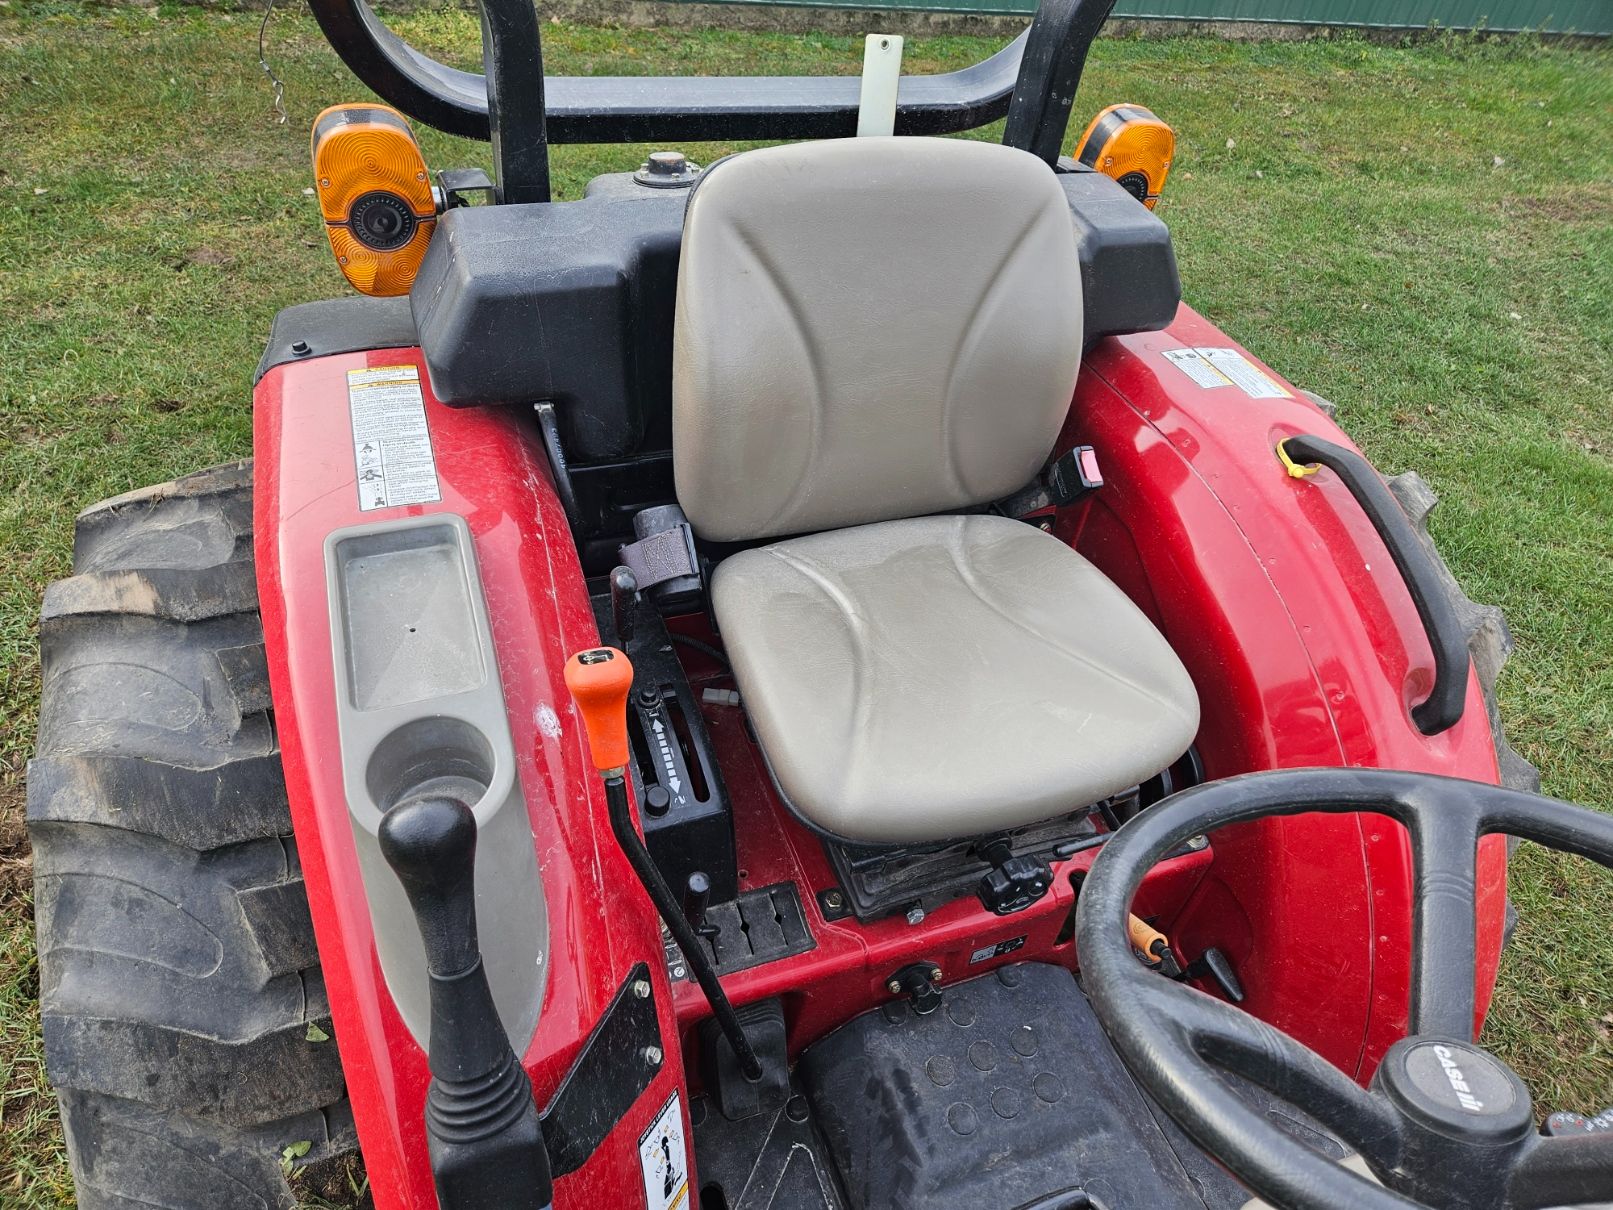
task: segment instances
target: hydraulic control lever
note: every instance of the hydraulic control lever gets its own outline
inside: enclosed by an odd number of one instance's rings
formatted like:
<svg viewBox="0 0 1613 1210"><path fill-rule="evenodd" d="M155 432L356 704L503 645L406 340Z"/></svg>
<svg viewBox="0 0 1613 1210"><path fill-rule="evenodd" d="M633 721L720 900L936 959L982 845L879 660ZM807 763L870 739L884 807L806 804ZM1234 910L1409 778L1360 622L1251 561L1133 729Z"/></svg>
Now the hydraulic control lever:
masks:
<svg viewBox="0 0 1613 1210"><path fill-rule="evenodd" d="M763 1067L719 981L704 944L684 914L683 904L663 879L641 837L632 817L625 777L630 750L627 728L627 702L633 679L633 667L624 652L604 646L580 652L567 661L564 676L584 722L592 758L603 780L613 833L711 1005L714 1016L745 1077L752 1082L762 1079Z"/></svg>
<svg viewBox="0 0 1613 1210"><path fill-rule="evenodd" d="M685 918L695 933L700 937L710 939L719 935L722 930L709 922L707 914L712 891L710 878L702 871L695 871L688 876L682 905Z"/></svg>
<svg viewBox="0 0 1613 1210"><path fill-rule="evenodd" d="M638 603L638 584L634 573L626 566L617 566L609 576L610 606L612 624L619 647L625 649L631 644L635 634Z"/></svg>
<svg viewBox="0 0 1613 1210"><path fill-rule="evenodd" d="M1215 983L1229 1002L1240 1004L1245 1000L1246 994L1230 961L1220 949L1213 947L1207 948L1198 959L1183 966L1165 935L1134 914L1128 914L1128 935L1134 952L1143 964L1178 982L1188 982L1207 979Z"/></svg>
<svg viewBox="0 0 1613 1210"><path fill-rule="evenodd" d="M520 1210L546 1210L553 1200L549 1159L530 1083L510 1045L494 1004L477 940L473 871L478 827L470 807L451 798L427 798L397 806L385 814L379 828L380 849L408 895L425 948L430 981L429 1087L425 1115L431 1167L442 1210L497 1206Z"/></svg>

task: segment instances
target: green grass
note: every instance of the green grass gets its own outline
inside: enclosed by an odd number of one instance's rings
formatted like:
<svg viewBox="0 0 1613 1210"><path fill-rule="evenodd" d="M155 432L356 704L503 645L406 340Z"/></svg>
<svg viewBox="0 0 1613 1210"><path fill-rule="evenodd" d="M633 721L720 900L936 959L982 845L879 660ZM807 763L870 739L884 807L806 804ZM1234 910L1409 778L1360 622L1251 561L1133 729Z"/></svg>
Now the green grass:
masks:
<svg viewBox="0 0 1613 1210"><path fill-rule="evenodd" d="M1095 49L1077 114L1121 98L1150 104L1180 131L1179 161L1160 213L1172 226L1189 300L1296 381L1337 401L1341 420L1384 470L1420 469L1444 498L1434 530L1472 596L1504 605L1520 647L1501 689L1514 742L1543 769L1547 791L1609 808L1613 742L1613 55L1460 39L1402 49L1345 39L1305 44L1224 44L1207 40L1107 41ZM308 120L328 102L364 97L300 11L275 15L270 58L285 79L289 124L275 124L256 58L256 19L191 9L104 10L12 0L0 8L0 628L0 1206L68 1206L72 1196L39 1053L21 785L38 692L34 623L43 584L68 572L73 512L87 502L250 451L250 372L278 307L343 291L305 188ZM1613 902L1603 873L1526 846L1516 862L1515 895L1524 920L1508 958L1488 1037L1530 1077L1541 1104L1593 1110L1613 1100ZM856 71L857 39L594 29L551 23L544 27L550 70L574 73ZM574 197L593 174L635 165L644 147L567 147L554 153L558 193ZM474 22L457 11L401 19L408 36L462 62L474 62ZM910 68L958 67L990 49L975 39L912 40ZM485 148L425 132L427 157L436 165L486 163Z"/></svg>

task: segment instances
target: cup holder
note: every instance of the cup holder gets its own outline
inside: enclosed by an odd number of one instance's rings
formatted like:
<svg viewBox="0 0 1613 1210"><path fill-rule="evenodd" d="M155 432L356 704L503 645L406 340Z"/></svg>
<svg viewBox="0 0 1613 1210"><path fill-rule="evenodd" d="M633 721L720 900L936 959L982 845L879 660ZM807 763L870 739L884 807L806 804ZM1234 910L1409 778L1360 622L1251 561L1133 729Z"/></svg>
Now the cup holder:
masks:
<svg viewBox="0 0 1613 1210"><path fill-rule="evenodd" d="M464 720L446 716L414 718L388 734L373 750L366 769L366 787L377 808L383 813L405 803L427 797L452 797L474 808L493 783L495 761L492 746L480 730Z"/></svg>

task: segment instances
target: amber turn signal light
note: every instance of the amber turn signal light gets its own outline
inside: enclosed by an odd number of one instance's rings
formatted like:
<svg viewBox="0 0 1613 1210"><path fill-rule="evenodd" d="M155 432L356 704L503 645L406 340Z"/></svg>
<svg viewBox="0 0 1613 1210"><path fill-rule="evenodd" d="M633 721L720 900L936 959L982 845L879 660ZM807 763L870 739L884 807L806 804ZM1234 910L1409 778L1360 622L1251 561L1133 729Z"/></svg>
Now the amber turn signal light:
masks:
<svg viewBox="0 0 1613 1210"><path fill-rule="evenodd" d="M633 678L633 668L627 656L617 648L601 647L578 652L568 660L564 671L565 681L582 717L594 765L602 772L620 771L627 763L630 753L627 725L627 701Z"/></svg>
<svg viewBox="0 0 1613 1210"><path fill-rule="evenodd" d="M1103 109L1093 120L1077 143L1076 158L1080 163L1111 177L1149 209L1154 208L1162 191L1174 157L1175 137L1171 127L1146 108L1131 104L1119 104Z"/></svg>
<svg viewBox="0 0 1613 1210"><path fill-rule="evenodd" d="M436 208L426 163L406 119L396 110L380 104L362 103L327 107L313 123L311 145L316 191L333 253L348 282L367 295L392 296L408 293L435 228Z"/></svg>

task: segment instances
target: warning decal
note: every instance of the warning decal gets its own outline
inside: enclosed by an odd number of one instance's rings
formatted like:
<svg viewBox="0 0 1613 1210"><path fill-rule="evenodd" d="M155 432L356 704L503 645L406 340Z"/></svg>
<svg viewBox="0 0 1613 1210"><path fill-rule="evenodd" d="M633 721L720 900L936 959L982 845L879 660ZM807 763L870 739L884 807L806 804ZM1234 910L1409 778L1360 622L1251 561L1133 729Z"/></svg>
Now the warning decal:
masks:
<svg viewBox="0 0 1613 1210"><path fill-rule="evenodd" d="M1027 936L1021 936L976 949L971 954L969 960L970 965L991 960L1019 950L1024 946L1027 940Z"/></svg>
<svg viewBox="0 0 1613 1210"><path fill-rule="evenodd" d="M688 1203L688 1187L689 1177L680 1096L675 1091L638 1142L647 1210L686 1210Z"/></svg>
<svg viewBox="0 0 1613 1210"><path fill-rule="evenodd" d="M410 364L348 371L348 392L360 508L363 512L385 507L440 501L441 497L435 462L426 421L418 368Z"/></svg>
<svg viewBox="0 0 1613 1210"><path fill-rule="evenodd" d="M1196 349L1176 349L1164 351L1164 357L1184 372L1198 385L1205 388L1231 386L1233 382L1207 362Z"/></svg>
<svg viewBox="0 0 1613 1210"><path fill-rule="evenodd" d="M1291 394L1235 349L1220 347L1199 347L1163 351L1163 356L1200 386L1207 389L1234 385L1250 398L1292 398Z"/></svg>

